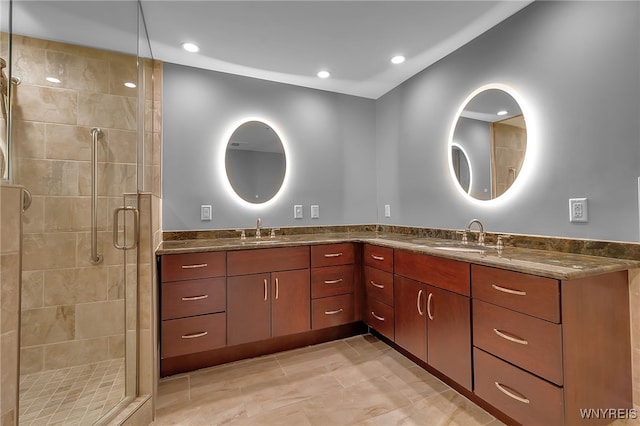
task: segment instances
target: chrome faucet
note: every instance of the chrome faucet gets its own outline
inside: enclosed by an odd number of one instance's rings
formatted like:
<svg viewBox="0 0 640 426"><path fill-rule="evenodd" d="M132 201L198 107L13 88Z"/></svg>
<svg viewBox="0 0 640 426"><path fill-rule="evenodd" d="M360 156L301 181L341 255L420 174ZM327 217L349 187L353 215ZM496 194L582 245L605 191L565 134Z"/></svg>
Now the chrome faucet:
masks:
<svg viewBox="0 0 640 426"><path fill-rule="evenodd" d="M256 231L256 236L255 234L256 239L260 239L261 237L261 235L262 221L260 217L257 218Z"/></svg>
<svg viewBox="0 0 640 426"><path fill-rule="evenodd" d="M472 219L468 224L465 229L465 233L467 233L471 232L471 227L473 224L477 224L479 228L478 244L480 245L484 245L485 236L484 227L480 220L476 219Z"/></svg>

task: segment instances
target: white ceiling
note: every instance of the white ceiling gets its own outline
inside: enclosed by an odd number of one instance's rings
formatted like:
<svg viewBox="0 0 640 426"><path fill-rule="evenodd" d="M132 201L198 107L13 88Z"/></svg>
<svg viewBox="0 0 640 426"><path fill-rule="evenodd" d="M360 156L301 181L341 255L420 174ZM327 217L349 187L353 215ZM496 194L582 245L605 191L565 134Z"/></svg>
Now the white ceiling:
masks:
<svg viewBox="0 0 640 426"><path fill-rule="evenodd" d="M486 1L368 1L294 0L286 1L210 1L142 0L142 6L154 58L163 61L370 98L377 98L529 4L532 0ZM14 0L13 29L15 33L136 54L137 42L136 1L46 1ZM202 49L196 54L189 54L179 47L185 41L195 42ZM388 60L397 53L408 57L402 65L392 65ZM333 75L324 81L314 75L321 69L328 69Z"/></svg>

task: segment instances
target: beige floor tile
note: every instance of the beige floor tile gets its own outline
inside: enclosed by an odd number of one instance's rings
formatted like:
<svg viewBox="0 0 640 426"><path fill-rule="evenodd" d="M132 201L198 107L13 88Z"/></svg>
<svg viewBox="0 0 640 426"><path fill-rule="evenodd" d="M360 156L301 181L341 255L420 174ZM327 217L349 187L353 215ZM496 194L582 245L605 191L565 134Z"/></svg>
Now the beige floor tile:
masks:
<svg viewBox="0 0 640 426"><path fill-rule="evenodd" d="M499 421L402 355L371 335L364 335L258 358L241 361L164 379L160 383L155 425L320 425L419 425L502 426Z"/></svg>

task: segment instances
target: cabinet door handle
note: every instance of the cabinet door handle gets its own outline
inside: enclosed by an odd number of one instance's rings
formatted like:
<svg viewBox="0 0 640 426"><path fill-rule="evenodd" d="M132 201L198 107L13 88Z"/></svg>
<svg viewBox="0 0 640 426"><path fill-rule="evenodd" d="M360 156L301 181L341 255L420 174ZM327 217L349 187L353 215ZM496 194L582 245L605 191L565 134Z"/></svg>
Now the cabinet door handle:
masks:
<svg viewBox="0 0 640 426"><path fill-rule="evenodd" d="M279 298L279 280L277 277L275 280L275 285L276 289L275 294L275 299L278 300Z"/></svg>
<svg viewBox="0 0 640 426"><path fill-rule="evenodd" d="M517 392L516 392L512 390L508 390L506 386L500 384L498 381L494 382L497 389L504 393L506 395L514 399L523 403L528 404L530 403L530 400L523 396L522 395L518 395Z"/></svg>
<svg viewBox="0 0 640 426"><path fill-rule="evenodd" d="M528 345L528 341L524 339L517 337L509 335L495 328L492 330L500 337L509 341L520 344L524 345Z"/></svg>
<svg viewBox="0 0 640 426"><path fill-rule="evenodd" d="M383 261L386 259L382 256L374 255L372 254L371 256L374 260Z"/></svg>
<svg viewBox="0 0 640 426"><path fill-rule="evenodd" d="M341 252L337 253L330 253L324 254L324 257L327 258L333 258L342 256L344 254Z"/></svg>
<svg viewBox="0 0 640 426"><path fill-rule="evenodd" d="M499 286L495 284L492 284L492 287L496 290L506 293L521 296L526 296L527 293L525 291L515 290Z"/></svg>
<svg viewBox="0 0 640 426"><path fill-rule="evenodd" d="M333 315L338 314L343 312L343 309L341 308L336 310L330 311L325 311L325 315Z"/></svg>
<svg viewBox="0 0 640 426"><path fill-rule="evenodd" d="M194 269L207 267L209 265L206 263L201 263L203 264L199 264L183 265L180 267L183 269Z"/></svg>
<svg viewBox="0 0 640 426"><path fill-rule="evenodd" d="M372 316L376 319L380 321L385 321L385 318L383 317L379 317L381 316L376 315L374 311L371 311Z"/></svg>
<svg viewBox="0 0 640 426"><path fill-rule="evenodd" d="M433 293L429 293L427 301L427 314L429 319L431 320L435 319L434 318L431 311L431 303L433 295Z"/></svg>
<svg viewBox="0 0 640 426"><path fill-rule="evenodd" d="M384 289L385 286L384 285L375 283L372 279L370 282L374 287L376 287L382 289Z"/></svg>
<svg viewBox="0 0 640 426"><path fill-rule="evenodd" d="M341 277L340 279L332 280L325 280L324 283L327 284L337 284L343 282L343 280Z"/></svg>
<svg viewBox="0 0 640 426"><path fill-rule="evenodd" d="M203 295L196 296L182 297L181 301L195 301L205 299L209 297L208 293Z"/></svg>
<svg viewBox="0 0 640 426"><path fill-rule="evenodd" d="M266 279L263 280L264 286L264 301L267 301L268 299L268 280Z"/></svg>
<svg viewBox="0 0 640 426"><path fill-rule="evenodd" d="M207 331L203 331L203 332L196 333L184 335L181 336L182 339L190 339L202 337L206 336L208 333Z"/></svg>
<svg viewBox="0 0 640 426"><path fill-rule="evenodd" d="M417 296L417 301L416 303L418 312L420 316L424 316L424 312L421 308L421 306L420 301L422 297L423 291L424 290L420 289Z"/></svg>

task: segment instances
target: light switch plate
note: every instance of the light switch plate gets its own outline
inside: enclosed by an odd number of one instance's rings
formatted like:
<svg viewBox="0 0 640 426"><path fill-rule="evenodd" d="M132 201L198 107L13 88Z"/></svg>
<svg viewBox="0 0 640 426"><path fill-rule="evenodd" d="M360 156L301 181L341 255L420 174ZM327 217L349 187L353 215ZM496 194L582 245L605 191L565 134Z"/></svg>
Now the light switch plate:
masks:
<svg viewBox="0 0 640 426"><path fill-rule="evenodd" d="M311 205L311 219L318 219L319 217L319 205Z"/></svg>
<svg viewBox="0 0 640 426"><path fill-rule="evenodd" d="M384 216L387 218L391 217L391 213L390 206L391 205L388 204L384 205Z"/></svg>
<svg viewBox="0 0 640 426"><path fill-rule="evenodd" d="M210 205L201 205L201 221L211 221L212 219L212 206Z"/></svg>
<svg viewBox="0 0 640 426"><path fill-rule="evenodd" d="M303 217L303 206L301 205L294 205L294 219L302 219Z"/></svg>
<svg viewBox="0 0 640 426"><path fill-rule="evenodd" d="M582 222L580 223L588 222L588 217L587 198L573 198L569 199L570 213L570 222Z"/></svg>

